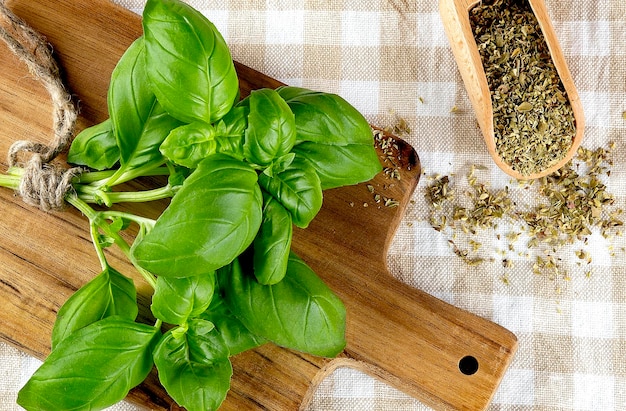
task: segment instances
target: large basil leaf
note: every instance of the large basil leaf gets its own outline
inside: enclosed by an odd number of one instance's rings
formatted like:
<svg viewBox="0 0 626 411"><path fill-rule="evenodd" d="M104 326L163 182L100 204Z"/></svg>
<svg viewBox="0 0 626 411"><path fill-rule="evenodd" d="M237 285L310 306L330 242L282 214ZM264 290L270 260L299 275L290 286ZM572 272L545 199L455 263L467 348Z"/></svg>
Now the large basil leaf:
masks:
<svg viewBox="0 0 626 411"><path fill-rule="evenodd" d="M264 198L263 220L259 231L253 243L253 257L254 273L259 283L267 285L275 284L282 280L286 272L291 247L293 226L291 215L277 200L267 194Z"/></svg>
<svg viewBox="0 0 626 411"><path fill-rule="evenodd" d="M297 135L296 144L306 141L312 141L325 144L337 145L358 144L373 145L373 138L370 125L359 111L338 95L310 90L297 87L284 86L276 90L290 107L295 116Z"/></svg>
<svg viewBox="0 0 626 411"><path fill-rule="evenodd" d="M259 335L281 346L317 355L330 357L335 356L345 348L345 324L346 314L344 304L301 259L291 254L286 275L282 281L274 285L260 285L249 267L243 269L239 258L230 265L230 275L225 276L225 298L229 308L253 334Z"/></svg>
<svg viewBox="0 0 626 411"><path fill-rule="evenodd" d="M161 215L154 226L141 241L135 243L132 250L134 259L144 268L158 275L174 277L186 277L204 274L228 264L251 244L260 226L262 218L262 194L257 182L257 174L251 167L238 160L224 154L215 154L202 161L197 168L186 180L172 200L170 205Z"/></svg>
<svg viewBox="0 0 626 411"><path fill-rule="evenodd" d="M243 324L230 310L225 303L221 293L216 293L213 298L209 307L199 318L207 320L214 324L216 328L224 340L229 350L231 357L240 353L256 347L266 342L263 338L255 335L248 330ZM229 271L223 269L218 272Z"/></svg>
<svg viewBox="0 0 626 411"><path fill-rule="evenodd" d="M381 163L371 141L369 145L361 144L349 144L344 146L330 145L313 142L305 142L294 147L293 152L300 156L309 160L319 176L323 190L349 185L356 184L373 179L382 169Z"/></svg>
<svg viewBox="0 0 626 411"><path fill-rule="evenodd" d="M67 161L72 164L81 165L89 167L96 170L103 170L112 168L120 159L120 153L114 133L111 120L108 119L100 123L82 130L73 140L68 153Z"/></svg>
<svg viewBox="0 0 626 411"><path fill-rule="evenodd" d="M291 213L294 225L305 229L317 214L321 208L323 200L323 196L320 179L310 162L304 158L296 156L293 160L282 172L274 173L271 177L265 173L259 174L259 185L275 198Z"/></svg>
<svg viewBox="0 0 626 411"><path fill-rule="evenodd" d="M230 387L230 379L232 375L232 367L228 358L229 352L219 333L214 328L213 324L206 320L194 319L189 322L187 332L181 333L179 329L173 329L165 334L155 349L154 358L160 381L171 397L181 406L190 411L204 411L217 410L225 398Z"/></svg>
<svg viewBox="0 0 626 411"><path fill-rule="evenodd" d="M182 278L158 277L154 294L152 300L151 309L156 318L170 324L182 324L190 318L198 316L208 308L215 290L215 272L211 272L202 275Z"/></svg>
<svg viewBox="0 0 626 411"><path fill-rule="evenodd" d="M295 144L296 138L295 117L287 104L274 89L267 89L253 90L248 98L249 111L248 124L245 134L244 154L249 162L260 165L267 165L275 159L283 156L289 153Z"/></svg>
<svg viewBox="0 0 626 411"><path fill-rule="evenodd" d="M185 122L203 121L209 123L214 123L228 112L233 104L238 93L238 79L228 47L221 35L214 25L199 12L183 2L175 0L148 0L143 13L143 25L146 44L146 59L152 88L158 99L169 114Z"/></svg>
<svg viewBox="0 0 626 411"><path fill-rule="evenodd" d="M59 343L18 394L17 403L28 410L46 411L81 410L93 410L105 408L123 400L131 389L143 381L153 367L152 351L161 334L155 327L137 323L117 317L109 317L91 324L71 334Z"/></svg>
<svg viewBox="0 0 626 411"><path fill-rule="evenodd" d="M156 98L149 85L145 62L145 43L141 36L129 47L113 70L108 95L109 112L114 132L120 152L120 160L121 166L115 176L111 178L109 184L113 185L117 178L126 171L151 163L158 164L164 160L159 148L171 130L179 126L180 122L167 114Z"/></svg>
<svg viewBox="0 0 626 411"><path fill-rule="evenodd" d="M136 318L138 311L136 299L136 289L131 279L123 275L111 267L107 267L104 271L85 284L66 301L58 312L52 332L52 345L53 349L70 334L88 325L107 317L116 316L132 321Z"/></svg>

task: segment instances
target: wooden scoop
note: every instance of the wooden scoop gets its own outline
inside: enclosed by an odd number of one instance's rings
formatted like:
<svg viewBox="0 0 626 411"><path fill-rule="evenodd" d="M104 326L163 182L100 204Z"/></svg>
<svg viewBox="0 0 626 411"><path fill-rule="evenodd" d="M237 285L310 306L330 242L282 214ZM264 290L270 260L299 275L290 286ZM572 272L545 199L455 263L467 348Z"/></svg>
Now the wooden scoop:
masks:
<svg viewBox="0 0 626 411"><path fill-rule="evenodd" d="M500 158L496 149L494 131L492 102L488 83L470 23L469 16L469 11L481 2L478 0L440 0L439 5L441 18L460 72L476 115L489 152L496 164L506 173L517 179L525 180L539 178L550 174L556 171L566 164L574 155L583 138L584 130L584 118L582 105L546 8L544 0L528 0L531 7L537 19L558 74L564 87L573 110L576 127L576 132L571 146L565 157L550 167L534 174L524 175L515 170Z"/></svg>

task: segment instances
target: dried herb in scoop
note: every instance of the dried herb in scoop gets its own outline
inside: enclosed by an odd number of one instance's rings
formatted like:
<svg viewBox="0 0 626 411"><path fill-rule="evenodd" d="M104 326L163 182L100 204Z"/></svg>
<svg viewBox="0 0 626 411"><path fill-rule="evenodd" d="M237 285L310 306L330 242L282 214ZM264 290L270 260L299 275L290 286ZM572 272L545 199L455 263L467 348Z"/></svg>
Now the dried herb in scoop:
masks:
<svg viewBox="0 0 626 411"><path fill-rule="evenodd" d="M537 20L527 0L486 0L470 10L470 21L491 93L496 151L501 159L522 175L529 175L543 171L564 158L571 146L576 132L574 113L553 61Z"/></svg>

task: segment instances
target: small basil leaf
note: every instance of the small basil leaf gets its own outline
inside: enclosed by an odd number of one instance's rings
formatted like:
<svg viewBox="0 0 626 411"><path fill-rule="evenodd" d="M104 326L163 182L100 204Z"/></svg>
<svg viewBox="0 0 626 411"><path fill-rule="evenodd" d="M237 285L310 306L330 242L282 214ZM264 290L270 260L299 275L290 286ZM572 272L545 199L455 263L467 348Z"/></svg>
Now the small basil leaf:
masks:
<svg viewBox="0 0 626 411"><path fill-rule="evenodd" d="M204 274L228 264L251 244L260 226L262 218L262 194L257 182L257 174L251 167L238 160L224 154L215 154L202 161L194 172L188 177L167 208L159 218L154 226L143 238L140 242L135 241L132 252L135 260L140 266L158 275L174 277L186 277Z"/></svg>
<svg viewBox="0 0 626 411"><path fill-rule="evenodd" d="M249 267L243 268L239 258L230 265L230 275L225 275L225 299L229 308L253 334L259 335L281 346L316 355L333 357L345 348L345 328L346 312L343 303L301 259L293 254L290 257L287 272L283 280L275 285L262 285L257 282Z"/></svg>
<svg viewBox="0 0 626 411"><path fill-rule="evenodd" d="M182 334L173 330L167 332L156 347L154 354L154 359L158 372L159 380L172 398L181 406L190 411L196 411L217 410L225 398L230 387L230 381L232 374L232 367L228 357L229 352L219 333L213 328L213 324L205 320L197 319L189 321L187 332Z"/></svg>
<svg viewBox="0 0 626 411"><path fill-rule="evenodd" d="M320 178L321 184L323 190L349 185L356 184L373 179L382 169L380 161L372 143L368 145L360 144L349 144L344 146L330 145L312 142L305 142L294 147L293 152L310 161Z"/></svg>
<svg viewBox="0 0 626 411"><path fill-rule="evenodd" d="M321 208L323 200L323 196L320 179L315 170L308 160L301 157L296 156L291 163L283 171L276 173L271 177L264 173L259 175L259 185L276 199L291 213L294 225L305 229L317 214Z"/></svg>
<svg viewBox="0 0 626 411"><path fill-rule="evenodd" d="M216 141L218 145L218 152L224 153L240 160L244 160L244 152L243 148L245 131L247 127L247 119L248 109L244 107L235 106L221 119L215 124L216 134Z"/></svg>
<svg viewBox="0 0 626 411"><path fill-rule="evenodd" d="M213 296L215 288L215 272L211 272L206 274L197 276L181 278L170 278L161 276L157 278L155 292L152 299L151 309L156 318L170 324L183 324L189 318L195 317L199 315L207 309Z"/></svg>
<svg viewBox="0 0 626 411"><path fill-rule="evenodd" d="M212 23L198 11L183 2L174 0L147 0L143 14L143 24L146 47L146 59L152 88L159 101L171 115L185 122L203 121L209 123L214 123L226 114L232 106L238 93L238 79L230 52L222 36Z"/></svg>
<svg viewBox="0 0 626 411"><path fill-rule="evenodd" d="M182 185L187 177L191 174L192 170L182 166L177 166L171 163L168 163L169 170L170 174L168 178L168 184L172 187L178 187Z"/></svg>
<svg viewBox="0 0 626 411"><path fill-rule="evenodd" d="M112 168L120 159L120 152L113 131L111 119L107 119L99 124L89 127L81 131L73 140L68 153L68 162L72 164L81 165L97 170L103 170Z"/></svg>
<svg viewBox="0 0 626 411"><path fill-rule="evenodd" d="M295 144L296 137L295 118L288 105L276 91L268 88L252 91L248 98L248 102L250 111L248 117L248 127L245 133L244 154L249 162L259 165L267 165L275 159L283 156L289 153Z"/></svg>
<svg viewBox="0 0 626 411"><path fill-rule="evenodd" d="M263 220L259 231L253 243L253 255L254 273L259 283L267 285L275 284L282 280L286 272L288 263L291 245L293 228L291 214L277 200L266 194L263 212Z"/></svg>
<svg viewBox="0 0 626 411"><path fill-rule="evenodd" d="M109 266L104 271L84 285L67 300L59 310L52 331L52 346L53 350L70 334L88 325L107 317L116 316L129 320L135 320L138 313L136 298L136 289L132 280Z"/></svg>
<svg viewBox="0 0 626 411"><path fill-rule="evenodd" d="M243 105L236 105L238 106L233 106L231 110L215 124L216 129L216 133L218 136L232 138L243 138L248 124L247 118L249 110L249 108Z"/></svg>
<svg viewBox="0 0 626 411"><path fill-rule="evenodd" d="M113 217L109 225L112 230L117 233L122 231L126 229L130 226L132 222L128 218L120 217Z"/></svg>
<svg viewBox="0 0 626 411"><path fill-rule="evenodd" d="M230 310L225 303L221 293L216 293L211 301L209 308L198 317L207 320L214 324L216 328L224 340L229 350L231 356L233 356L253 348L257 347L266 342L263 338L252 334Z"/></svg>
<svg viewBox="0 0 626 411"><path fill-rule="evenodd" d="M124 399L130 390L146 378L153 366L152 351L161 334L156 328L117 317L108 317L78 330L62 340L19 392L17 403L28 410L50 411L103 409Z"/></svg>
<svg viewBox="0 0 626 411"><path fill-rule="evenodd" d="M217 143L215 139L215 130L212 125L206 123L196 122L175 128L169 134L160 147L161 153L174 163L190 168L195 168L203 159L216 152L217 148Z"/></svg>
<svg viewBox="0 0 626 411"><path fill-rule="evenodd" d="M297 139L296 144L306 141L313 141L319 143L337 145L358 144L373 145L373 140L371 127L363 115L345 100L339 96L334 94L319 92L297 87L284 86L276 90L282 96L290 107L295 116L297 133Z"/></svg>
<svg viewBox="0 0 626 411"><path fill-rule="evenodd" d="M292 152L278 158L267 167L263 171L263 173L272 178L275 174L286 170L292 163L295 158L296 154Z"/></svg>

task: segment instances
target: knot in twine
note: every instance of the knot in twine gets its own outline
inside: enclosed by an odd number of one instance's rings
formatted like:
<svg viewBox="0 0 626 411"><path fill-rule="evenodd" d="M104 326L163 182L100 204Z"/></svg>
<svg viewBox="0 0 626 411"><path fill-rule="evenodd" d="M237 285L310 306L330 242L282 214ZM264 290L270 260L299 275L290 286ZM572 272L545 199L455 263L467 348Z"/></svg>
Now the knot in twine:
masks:
<svg viewBox="0 0 626 411"><path fill-rule="evenodd" d="M30 205L38 207L44 211L60 210L64 208L66 195L72 190L72 179L83 171L79 168L64 169L49 163L67 149L73 137L77 115L77 111L70 95L64 87L59 70L46 39L30 27L5 6L5 0L0 0L0 37L8 46L10 50L26 64L31 74L44 85L51 97L53 108L53 139L48 145L26 140L16 142L9 148L8 159L9 167L22 166L24 171L18 191L24 202ZM27 161L19 161L20 153L33 153Z"/></svg>

